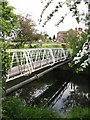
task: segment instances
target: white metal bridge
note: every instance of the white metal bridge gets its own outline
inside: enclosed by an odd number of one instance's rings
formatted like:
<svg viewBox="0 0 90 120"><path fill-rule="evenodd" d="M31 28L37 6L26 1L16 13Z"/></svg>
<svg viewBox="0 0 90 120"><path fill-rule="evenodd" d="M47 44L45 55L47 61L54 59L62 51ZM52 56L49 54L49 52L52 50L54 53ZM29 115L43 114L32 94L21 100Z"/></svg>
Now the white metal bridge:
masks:
<svg viewBox="0 0 90 120"><path fill-rule="evenodd" d="M9 53L10 67L10 69L8 71L7 80L5 81L9 81L12 80L16 78L18 78L27 74L31 74L31 73L41 69L48 66L51 66L61 61L65 61L67 58L67 57L71 56L70 50L69 49L57 48L38 48L34 49L10 49L6 51Z"/></svg>

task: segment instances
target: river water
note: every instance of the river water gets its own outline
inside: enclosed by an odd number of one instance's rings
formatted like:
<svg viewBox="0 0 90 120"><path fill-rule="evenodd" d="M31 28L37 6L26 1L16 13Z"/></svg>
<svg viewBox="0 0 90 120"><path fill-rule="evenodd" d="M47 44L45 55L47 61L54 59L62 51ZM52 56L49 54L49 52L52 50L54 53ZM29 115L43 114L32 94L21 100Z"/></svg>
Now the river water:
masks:
<svg viewBox="0 0 90 120"><path fill-rule="evenodd" d="M73 74L71 71L63 70L62 70L59 68L53 71L48 73L48 74L43 76L43 77L38 80L36 80L27 85L13 93L11 95L19 96L24 100L25 104L30 104L47 105L50 107L48 108L53 108L56 112L65 116L67 115L68 111L70 111L70 109L76 106L89 107L90 107L90 83L88 79L88 76L80 75Z"/></svg>

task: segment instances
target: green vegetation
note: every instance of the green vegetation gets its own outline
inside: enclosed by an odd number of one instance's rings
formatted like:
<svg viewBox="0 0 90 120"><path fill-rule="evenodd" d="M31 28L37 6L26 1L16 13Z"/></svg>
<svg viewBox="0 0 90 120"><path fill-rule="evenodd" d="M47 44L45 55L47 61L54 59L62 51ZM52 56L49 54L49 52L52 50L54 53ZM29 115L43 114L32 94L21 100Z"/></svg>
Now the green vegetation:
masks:
<svg viewBox="0 0 90 120"><path fill-rule="evenodd" d="M88 54L89 44L88 45L86 41L87 41L87 29L86 31L82 31L81 29L81 31L76 29L77 30L71 30L73 29L69 30L67 38L67 43L69 43L71 49L73 50L72 55L74 58L72 62L70 63L69 64L69 65L74 71L78 73L82 71L83 72L87 74L88 73L88 69L89 67L88 65L89 61L88 56L87 52Z"/></svg>
<svg viewBox="0 0 90 120"><path fill-rule="evenodd" d="M54 43L50 44L42 44L36 43L38 44L31 44L32 48L40 48L38 47L42 48L40 47L45 48L61 48L63 46L60 44L52 44Z"/></svg>
<svg viewBox="0 0 90 120"><path fill-rule="evenodd" d="M2 11L2 15L0 16L1 20L0 22L2 27L1 30L1 36L4 38L11 37L12 35L19 26L18 21L18 16L17 15L13 13L13 9L15 9L11 6L9 6L7 0L0 0L0 5L1 3L0 10Z"/></svg>
<svg viewBox="0 0 90 120"><path fill-rule="evenodd" d="M36 31L35 26L36 26L34 22L31 18L31 16L27 14L24 18L24 16L19 16L19 24L20 26L18 30L17 31L17 36L13 41L19 42L23 49L24 45L24 44L28 43L31 44L34 40L34 42L40 40L44 41L44 35L37 33L37 29Z"/></svg>
<svg viewBox="0 0 90 120"><path fill-rule="evenodd" d="M90 118L90 108L85 107L87 108L76 107L72 109L69 113L68 118Z"/></svg>
<svg viewBox="0 0 90 120"><path fill-rule="evenodd" d="M36 34L36 32L32 31L35 28L32 28L30 27L28 23L33 22L31 21L26 16L26 21L21 21L25 23L23 23L19 24L22 25L20 31L17 29L19 26L18 20L18 16L12 12L14 8L11 6L9 6L7 0L3 1L4 0L0 0L0 5L1 3L0 10L2 11L2 15L0 16L1 20L0 20L2 28L1 34L2 38L0 38L0 41L1 39L2 43L0 43L2 54L0 52L0 56L2 67L2 85L5 90L6 77L8 69L9 69L8 54L6 54L6 49L9 48L22 48L22 44L24 44L26 45L23 46L26 48L30 48L45 47L49 48L52 47L57 48L63 46L60 44L41 44L43 43L35 44L31 44L32 41L29 41L32 36L32 39L30 40L38 40L43 37L39 34ZM13 97L8 97L4 99L3 104L3 119L6 120L16 120L16 118L27 118L25 119L34 118L40 118L43 120L43 118L61 118L61 116L55 113L53 110L46 108L41 107L39 108L36 106L33 107L31 106L24 105L23 101L19 98ZM77 107L70 111L68 118L90 118L90 108L81 108ZM87 51L89 51L87 48L85 51L85 47L88 46L89 46L89 41L87 41L87 44L85 44L82 50L83 52L79 52L80 54L77 55L78 58L80 57L81 59L77 59L77 60L82 62L82 65L79 61L78 64L77 69L79 65L81 67L83 66L85 69L86 71L87 62L89 63L89 60L86 55ZM79 16L77 8L77 4L80 4L80 1L79 3L75 2L73 4L68 2L67 5L68 5L70 10L73 14L74 17L75 15L78 22L79 20ZM75 41L74 40L73 44L71 43L73 51L74 49L76 50L76 46L79 45L77 50L81 49L82 45L86 40L86 35L83 34L83 37L82 44L80 40L78 41L80 42L76 42L77 37L73 36ZM17 31L19 32L17 40L18 44L15 44L7 46L6 42L8 41L8 37L11 41L13 35L17 33ZM58 3L59 7L57 6L50 16L49 19L46 19L48 22L54 14L54 13L58 11L58 8L62 7L61 3L60 2ZM23 30L24 26L26 28L24 32ZM30 36L28 35L30 35L34 32L34 35ZM85 52L86 51L85 55L81 54L82 53ZM31 32L27 29L31 28ZM30 42L30 44L26 44L24 43L27 43ZM21 18L21 20L24 20L24 18ZM19 42L18 40L19 40L18 38L21 38ZM60 20L59 23L63 21L61 20ZM51 38L49 36L50 40L51 42ZM62 19L64 18L62 15ZM76 63L74 67L75 67L77 63ZM76 52L75 55L77 52L77 51L74 52ZM90 32L88 32L89 33L90 35ZM70 37L71 39L71 34ZM81 61L83 60L84 62ZM75 9L74 7L75 5ZM23 35L23 39L22 37ZM85 65L86 63L86 67ZM89 66L89 64L87 65ZM73 0L70 0L71 1ZM90 7L90 4L89 5ZM45 11L45 8L44 9ZM44 14L44 11L43 12ZM42 16L41 17L42 19ZM27 41L24 41L25 40Z"/></svg>
<svg viewBox="0 0 90 120"><path fill-rule="evenodd" d="M88 7L90 7L88 0L80 0L76 1L76 0L75 1L71 0L66 0L62 2L63 1L59 0L58 3L57 1L54 8L52 8L51 12L47 14L46 18L42 17L45 15L45 11L49 12L48 11L48 8L51 7L52 1L53 0L47 0L47 2L43 1L43 4L45 4L44 8L42 9L39 21L42 25L44 27L47 23L49 21L54 17L55 13L59 12L61 15L60 11L61 13L60 8L61 10L64 6L65 5L66 5L69 11L70 12L66 11L61 17L59 15L58 18L59 20L56 19L56 24L54 25L59 26L60 24L60 23L64 22L64 20L69 13L72 13L72 16L75 17L75 18L78 24L79 23L83 21L85 23L86 18L86 14L84 10L82 12L79 10L79 6L82 2L83 1L86 6L88 3ZM87 17L89 18L88 15Z"/></svg>
<svg viewBox="0 0 90 120"><path fill-rule="evenodd" d="M48 48L61 48L63 46L60 44L42 44L42 47L45 48L45 47Z"/></svg>
<svg viewBox="0 0 90 120"><path fill-rule="evenodd" d="M32 107L33 106L28 106L24 105L23 101L21 101L21 99L13 97L10 97L6 98L6 99L3 104L3 116L2 116L4 120L16 120L16 118L21 118L25 119L26 118L27 120L31 118L41 118L39 119L43 120L43 118L61 118L60 115L59 115L52 110L47 108L40 107L40 108L36 106Z"/></svg>
<svg viewBox="0 0 90 120"><path fill-rule="evenodd" d="M66 117L59 115L54 111L51 109L41 107L35 106L30 106L24 105L24 103L20 98L14 97L8 97L4 100L3 105L3 114L2 116L4 120L16 120L18 118L27 119L27 120L31 118L33 119L34 118L40 118L42 120L45 118L60 118L58 119L63 118L69 118L67 119L72 118L76 119L79 118L90 118L90 108L85 108L77 107L73 109L69 112L68 116Z"/></svg>
<svg viewBox="0 0 90 120"><path fill-rule="evenodd" d="M84 10L81 12L79 8L79 5L82 5L82 1L84 3L84 7L85 5L88 9L88 12L90 12L90 2L87 0L78 0L80 1L73 0L75 1L71 0L66 0L63 2L62 2L59 0L56 4L55 8L52 8L51 13L47 14L46 18L44 20L43 17L45 15L45 11L48 11L48 8L51 6L52 0L47 0L47 2L45 2L45 5L43 9L42 10L39 21L42 25L44 27L47 23L47 22L51 20L54 16L56 12L60 12L59 10L63 8L65 4L69 10L69 12L66 11L66 13L62 15L58 21L57 20L55 25L58 26L63 22L66 16L70 13L72 13L72 17L76 17L75 18L77 22L78 23L83 22L86 26L86 22L88 26L88 31L87 29L85 34L85 32L79 32L79 34L77 34L77 30L75 31L72 30L72 28L70 32L69 30L68 37L68 41L70 44L71 49L73 49L73 56L74 58L73 63L70 64L70 66L74 66L73 67L76 72L83 72L87 71L88 75L89 73L90 60L88 56L90 49L89 51L90 41L90 23L89 18L90 20L90 15L88 14L86 10ZM88 38L87 36L88 33Z"/></svg>
<svg viewBox="0 0 90 120"><path fill-rule="evenodd" d="M37 43L34 43L30 44L24 44L23 48L62 48L64 46L62 44L52 43L41 43L43 44ZM12 43L14 44L9 44L9 47L7 48L12 49L18 48L16 49L22 49L22 47L21 43ZM65 47L68 48L70 48L68 43L67 45L66 43Z"/></svg>
<svg viewBox="0 0 90 120"><path fill-rule="evenodd" d="M13 35L16 30L19 26L18 21L18 17L17 15L13 13L13 9L15 9L11 6L9 6L7 0L3 1L4 0L0 0L0 5L1 3L0 10L2 11L2 15L0 17L1 19L0 20L2 28L0 32L1 36L0 41L1 41L0 46L1 47L0 50L2 51L0 55L1 59L1 62L0 60L2 67L2 86L5 91L6 78L7 78L6 74L7 76L7 72L9 68L8 54L6 52L7 47L8 49L7 40L5 39L10 38L12 38Z"/></svg>
<svg viewBox="0 0 90 120"><path fill-rule="evenodd" d="M72 29L68 31L67 39L67 43L69 43L71 49L73 49L73 56L75 56L79 51L82 47L87 38L87 33L79 30L72 30ZM81 32L81 33L80 34L80 32Z"/></svg>
<svg viewBox="0 0 90 120"><path fill-rule="evenodd" d="M55 44L57 43L53 44L55 43L49 44L44 43L46 44L42 43L44 44L37 43L28 44L24 44L23 48L21 44L22 43L16 43L12 44L9 44L8 49L16 49L14 48L19 49L26 48L24 49L31 48L61 48L63 46L60 44Z"/></svg>

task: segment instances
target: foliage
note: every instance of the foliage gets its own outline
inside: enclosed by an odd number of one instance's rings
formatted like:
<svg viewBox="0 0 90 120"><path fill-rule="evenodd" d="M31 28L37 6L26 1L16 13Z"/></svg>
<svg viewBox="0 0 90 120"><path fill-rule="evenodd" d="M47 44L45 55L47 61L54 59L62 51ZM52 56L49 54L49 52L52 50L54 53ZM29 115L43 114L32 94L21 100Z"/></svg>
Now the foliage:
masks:
<svg viewBox="0 0 90 120"><path fill-rule="evenodd" d="M18 33L17 38L16 40L20 42L22 43L20 44L24 44L29 41L29 43L32 39L32 35L35 31L34 26L35 28L35 25L33 21L31 20L29 15L24 16L26 17L20 16L19 17L19 25L20 23L19 29L17 35Z"/></svg>
<svg viewBox="0 0 90 120"><path fill-rule="evenodd" d="M60 44L55 44L51 43L53 44L42 44L40 47L40 44L32 44L32 47L35 48L41 47L44 48L61 48L63 46Z"/></svg>
<svg viewBox="0 0 90 120"><path fill-rule="evenodd" d="M37 33L34 35L33 36L33 41L34 41L37 42L35 41L41 42L41 43L45 41L44 35Z"/></svg>
<svg viewBox="0 0 90 120"><path fill-rule="evenodd" d="M75 0L77 1L70 0L66 0L63 2L60 0L59 1L56 5L54 9L52 11L47 17L42 24L44 24L42 26L44 27L47 23L50 19L51 20L55 13L59 11L60 8L63 8L64 4L65 5L69 8L69 12L66 12L65 15L61 16L61 18L56 22L56 26L57 26L62 22L63 22L65 17L71 12L72 13L72 17L73 15L79 24L80 21L84 21L85 23L86 16L85 12L82 11L82 13L80 13L79 9L78 5L79 7L79 3L80 5L83 0L78 0L80 1ZM41 23L43 20L43 16L45 12L47 9L48 7L49 9L49 7L54 0L48 0L46 4L41 13L39 22ZM88 0L84 0L85 4L88 4Z"/></svg>
<svg viewBox="0 0 90 120"><path fill-rule="evenodd" d="M90 68L90 57L87 55L89 55L90 47L90 42L86 41L83 46L81 50L78 51L80 52L78 52L76 57L74 57L73 61L75 65L74 65L76 69L77 72L82 71L84 71L89 74L88 72L90 71L88 71ZM87 68L87 69L86 70L86 68Z"/></svg>
<svg viewBox="0 0 90 120"><path fill-rule="evenodd" d="M24 48L26 49L27 48L61 48L63 46L61 44L57 44L51 43L52 44L48 43L49 44L41 43L43 44L37 43L34 43L30 44L24 44ZM16 43L10 45L9 43L9 49L16 49L14 48L18 49L22 49L22 47L21 43L16 44L18 43L14 44ZM67 44L66 47L68 46Z"/></svg>
<svg viewBox="0 0 90 120"><path fill-rule="evenodd" d="M18 43L10 44L9 43L8 49L22 49L23 48L21 43L17 42Z"/></svg>
<svg viewBox="0 0 90 120"><path fill-rule="evenodd" d="M54 11L53 9L52 11L43 22L43 16L46 10L51 4L54 0L49 0L46 2L46 6L43 9L40 17L40 21L38 22L42 23L43 28L50 19L51 21L51 19L54 15L55 13L59 11L59 9L63 7L64 5L68 5L66 6L70 9L69 10L68 14L66 10L65 16L64 14L56 24L57 27L61 22L63 22L66 16L70 13L72 13L72 17L75 17L76 20L79 24L82 20L85 23L87 23L89 28L90 28L90 4L89 0L70 0L66 0L63 2L59 0L59 1L55 7ZM86 38L85 34L84 37L82 34L82 38L81 42L76 35L72 36L73 35L69 34L69 41L71 42L71 46L74 52L73 51L74 55L77 53L77 57L78 55L81 57L79 57L74 58L75 63L74 61L73 65L71 62L70 66L74 66L77 70L78 71L84 70L86 67L86 69L88 72L87 68L89 68L89 63L90 65L89 58L90 56L88 57L89 56L83 53L85 48L83 46L82 48L82 43L83 45L85 41L86 42L87 39ZM79 5L80 5L82 1L84 1L85 5L88 6L88 13L89 11L88 15L85 11L82 11L82 14L79 10ZM88 42L87 40L88 45L89 46L90 46L89 43L90 45L89 40L90 42L90 29L88 29ZM86 53L89 53L89 49L86 49ZM77 59L78 63L77 65L75 60ZM73 40L71 41L70 37L72 37ZM79 41L76 41L77 38ZM78 52L79 50L79 53L76 52ZM83 56L81 55L84 54ZM80 50L81 49L83 50Z"/></svg>
<svg viewBox="0 0 90 120"><path fill-rule="evenodd" d="M45 35L45 39L48 39L49 36L46 32Z"/></svg>
<svg viewBox="0 0 90 120"><path fill-rule="evenodd" d="M53 39L55 40L55 35L53 35Z"/></svg>
<svg viewBox="0 0 90 120"><path fill-rule="evenodd" d="M31 107L33 106L28 106L24 105L23 101L20 100L22 99L15 97L8 97L8 99L7 97L3 103L3 116L2 116L4 120L16 120L17 118L21 119L20 118L24 119L28 119L33 118L31 119L36 118L41 118L39 119L43 120L43 118L60 118L60 116L56 114L53 110L46 108L40 107L40 108L36 106Z"/></svg>
<svg viewBox="0 0 90 120"><path fill-rule="evenodd" d="M1 60L3 61L0 61L2 65L2 79L3 83L2 81L3 86L2 86L4 89L5 85L7 76L7 72L9 68L9 61L8 57L9 57L6 51L6 50L8 47L6 39L8 40L8 38L12 38L12 35L13 37L15 31L18 27L18 17L17 15L13 13L13 9L15 9L11 6L9 6L7 0L0 0L0 5L1 3L0 10L1 12L2 10L2 15L0 16L1 20L0 18L1 26L2 26L0 30L0 40L2 44L1 53Z"/></svg>
<svg viewBox="0 0 90 120"><path fill-rule="evenodd" d="M43 39L43 36L35 31L38 31L35 29L35 25L34 21L29 17L31 16L27 14L25 17L21 16L19 17L19 21L20 27L17 33L17 37L15 41L21 42L22 46L24 46L24 44L29 43L30 43L31 45L32 41L36 41L40 39Z"/></svg>
<svg viewBox="0 0 90 120"><path fill-rule="evenodd" d="M85 107L87 108L76 107L72 109L71 109L69 113L68 118L75 118L73 119L77 118L75 119L81 118L82 119L83 118L88 119L86 118L90 118L90 108Z"/></svg>
<svg viewBox="0 0 90 120"><path fill-rule="evenodd" d="M2 27L0 33L2 38L3 37L4 38L11 37L14 32L17 27L18 29L18 16L17 15L13 13L13 9L15 9L11 6L9 6L7 0L0 0L0 5L1 3L0 10L1 12L2 10L2 15L0 17L1 18L0 21Z"/></svg>
<svg viewBox="0 0 90 120"><path fill-rule="evenodd" d="M6 52L7 46L5 43L6 42L3 42L2 55L2 79L5 84L5 81L7 77L6 74L7 76L7 72L9 68L10 63L9 62L9 54Z"/></svg>
<svg viewBox="0 0 90 120"><path fill-rule="evenodd" d="M70 44L71 49L73 49L73 56L77 54L77 53L82 47L87 38L87 34L84 32L82 30L80 34L79 32L81 31L77 30L72 30L72 29L68 31L67 39L66 42Z"/></svg>
<svg viewBox="0 0 90 120"><path fill-rule="evenodd" d="M54 111L53 110L53 109L43 108L43 106L39 107L34 105L34 106L25 105L23 101L20 98L16 97L8 97L4 100L3 104L2 119L7 120L15 120L19 118L20 119L28 119L26 120L36 118L43 120L45 118L46 120L46 118L50 119L55 118L56 120L56 118L60 119L65 118L71 119L69 118L83 118L81 119L85 118L89 118L90 116L90 108L85 107L87 108L76 107L70 110L70 112L69 112L67 117L66 117L59 115Z"/></svg>

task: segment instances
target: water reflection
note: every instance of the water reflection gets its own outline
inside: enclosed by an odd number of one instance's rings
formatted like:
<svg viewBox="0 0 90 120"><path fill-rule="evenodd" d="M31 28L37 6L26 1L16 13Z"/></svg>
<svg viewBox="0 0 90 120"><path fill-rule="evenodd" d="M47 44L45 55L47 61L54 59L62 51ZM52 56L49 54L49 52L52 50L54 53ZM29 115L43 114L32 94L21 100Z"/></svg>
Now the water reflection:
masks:
<svg viewBox="0 0 90 120"><path fill-rule="evenodd" d="M36 80L27 85L22 88L11 94L12 95L18 96L22 98L26 104L32 104L33 101L39 96L43 93L51 86L56 82L54 81L57 81L54 76L51 76L53 72L51 72L49 76L47 75L43 76L45 77L38 80Z"/></svg>
<svg viewBox="0 0 90 120"><path fill-rule="evenodd" d="M57 112L60 114L64 115L68 115L67 114L70 110L72 108L76 106L87 107L89 106L90 100L88 97L88 93L89 94L87 90L87 93L85 89L85 91L80 89L80 86L73 84L75 83L69 82L66 87L66 90L64 91L62 96L61 97L61 92L53 102L51 105L56 111Z"/></svg>
<svg viewBox="0 0 90 120"><path fill-rule="evenodd" d="M80 106L85 107L89 106L90 108L90 86L89 88L90 82L88 82L88 78L86 76L72 75L71 72L63 70L57 69L44 76L40 79L32 82L29 84L18 90L11 95L14 95L19 96L24 100L26 104L37 103L45 103L45 105L60 88L61 90L59 92L51 102L49 107L51 107L56 110L56 112L65 116L66 114L67 116L68 111L72 108L76 106ZM63 84L66 82L67 83L64 87ZM62 87L64 89L61 89Z"/></svg>

